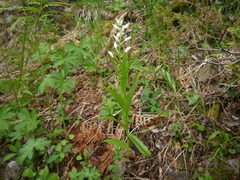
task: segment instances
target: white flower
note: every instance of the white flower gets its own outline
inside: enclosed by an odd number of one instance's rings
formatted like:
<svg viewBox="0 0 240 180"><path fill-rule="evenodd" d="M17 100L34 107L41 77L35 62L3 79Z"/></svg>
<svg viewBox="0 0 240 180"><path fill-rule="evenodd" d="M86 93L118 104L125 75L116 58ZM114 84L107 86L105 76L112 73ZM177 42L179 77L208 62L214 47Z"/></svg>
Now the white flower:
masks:
<svg viewBox="0 0 240 180"><path fill-rule="evenodd" d="M133 47L128 47L123 51L126 53Z"/></svg>
<svg viewBox="0 0 240 180"><path fill-rule="evenodd" d="M118 36L113 35L114 38L116 42L119 42L120 41Z"/></svg>
<svg viewBox="0 0 240 180"><path fill-rule="evenodd" d="M114 47L116 50L118 46L117 42L114 42Z"/></svg>
<svg viewBox="0 0 240 180"><path fill-rule="evenodd" d="M132 38L130 36L126 38L125 37L124 42L131 40L130 39Z"/></svg>
<svg viewBox="0 0 240 180"><path fill-rule="evenodd" d="M119 27L122 26L123 22L123 21L122 17L121 19L116 19L116 22Z"/></svg>
<svg viewBox="0 0 240 180"><path fill-rule="evenodd" d="M126 23L128 24L122 26L122 29L123 31L129 27L130 23Z"/></svg>
<svg viewBox="0 0 240 180"><path fill-rule="evenodd" d="M120 32L118 32L116 36L119 38L124 34L121 30Z"/></svg>
<svg viewBox="0 0 240 180"><path fill-rule="evenodd" d="M110 51L108 51L108 53L113 59L114 57L114 56L112 52Z"/></svg>
<svg viewBox="0 0 240 180"><path fill-rule="evenodd" d="M118 26L119 25L114 24L113 23L113 27L117 29L118 30L122 29Z"/></svg>

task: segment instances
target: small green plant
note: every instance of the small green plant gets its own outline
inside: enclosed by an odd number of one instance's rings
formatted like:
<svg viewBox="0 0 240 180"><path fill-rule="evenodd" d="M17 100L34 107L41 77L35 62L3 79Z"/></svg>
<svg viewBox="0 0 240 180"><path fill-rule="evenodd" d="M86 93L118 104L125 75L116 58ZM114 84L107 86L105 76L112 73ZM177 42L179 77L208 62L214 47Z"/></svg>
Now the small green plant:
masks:
<svg viewBox="0 0 240 180"><path fill-rule="evenodd" d="M29 178L33 178L37 180L58 180L60 179L57 173L50 173L49 170L49 168L46 164L45 167L43 169L39 169L36 173L34 170L34 167L31 165L25 169L22 174L22 177Z"/></svg>
<svg viewBox="0 0 240 180"><path fill-rule="evenodd" d="M210 159L211 161L215 159L215 158L219 158L224 159L224 154L228 153L232 154L236 154L237 152L237 148L239 148L239 143L234 139L238 139L239 137L240 136L230 137L230 135L226 132L218 130L216 130L209 136L208 141L208 145L212 146L214 148L214 152Z"/></svg>
<svg viewBox="0 0 240 180"><path fill-rule="evenodd" d="M65 158L65 154L69 152L70 152L71 148L72 148L72 144L67 144L67 140L63 139L65 140L62 140L61 142L54 146L54 151L47 159L47 163L51 163L53 162L58 163L63 162L61 161Z"/></svg>
<svg viewBox="0 0 240 180"><path fill-rule="evenodd" d="M73 79L68 77L73 67L74 68L80 68L80 65L82 65L85 59L85 57L90 57L91 55L87 48L89 40L90 39L82 39L81 43L77 46L73 43L69 43L64 46L64 47L52 52L51 59L54 62L52 66L48 66L48 70L54 69L56 68L58 69L49 74L45 76L45 77L39 87L39 93L42 93L41 94L45 91L47 87L52 87L50 88L56 89L61 101L63 101L63 99L62 94L65 92L70 93L72 88L74 87L74 81ZM41 43L40 48L44 48L41 51L41 56L47 56L48 51L49 50L45 49L46 45L42 45ZM42 60L35 57L38 55L34 55L35 59L40 60Z"/></svg>
<svg viewBox="0 0 240 180"><path fill-rule="evenodd" d="M20 154L17 158L17 162L18 160L19 164L23 164L25 160L30 160L32 161L33 156L34 158L34 153L38 152L43 153L41 152L46 152L46 150L49 146L51 142L51 141L48 140L44 138L29 138L28 140L19 151L19 155Z"/></svg>
<svg viewBox="0 0 240 180"><path fill-rule="evenodd" d="M203 132L205 130L205 126L202 125L198 123L192 123L192 125L196 127L198 131Z"/></svg>
<svg viewBox="0 0 240 180"><path fill-rule="evenodd" d="M103 106L100 107L102 116L110 116L115 115L118 111L119 113L120 109L116 101L113 100L113 98L105 96L103 96L104 101L103 102Z"/></svg>
<svg viewBox="0 0 240 180"><path fill-rule="evenodd" d="M36 134L41 134L43 129L39 128L39 127L41 120L43 119L38 116L38 114L35 108L31 111L25 108L23 108L18 112L14 111L9 108L4 108L6 109L1 112L4 113L6 117L3 122L5 132L3 138L10 138L9 150L12 152L4 157L4 161L6 161L14 157L16 157L17 162L20 164L24 164L25 160L27 162L26 163L34 159L35 155L36 154L46 152L46 150L50 144L52 142L45 138L35 137ZM24 141L22 140L26 140L26 143L22 145L20 142ZM7 121L9 117L12 117L11 121Z"/></svg>
<svg viewBox="0 0 240 180"><path fill-rule="evenodd" d="M132 141L141 153L147 156L151 155L149 151L142 141L134 135L130 133L130 123L133 121L129 119L130 112L130 108L132 101L133 96L138 84L139 78L138 76L135 78L131 86L129 86L129 78L130 80L129 74L131 66L133 60L129 56L129 52L131 48L130 46L126 47L127 48L122 49L125 42L129 41L132 37L127 37L123 39L124 32L129 26L129 24L123 25L123 18L119 18L121 19L116 19L116 23L112 25L117 29L118 33L112 37L115 39L114 46L116 54L115 56L111 51L107 51L111 57L111 60L114 71L117 78L117 81L120 85L114 89L110 88L107 88L110 93L114 98L118 104L121 109L121 122L112 116L102 117L108 119L113 120L121 125L125 130L128 138L127 143L125 141L114 139L108 139L104 141L127 149L127 157L130 153L130 141Z"/></svg>
<svg viewBox="0 0 240 180"><path fill-rule="evenodd" d="M185 143L181 146L186 149L187 149L187 151L191 153L193 150L193 143L191 142L187 143Z"/></svg>
<svg viewBox="0 0 240 180"><path fill-rule="evenodd" d="M121 169L120 164L123 159L124 159L124 155L122 151L121 152L121 148L117 147L115 147L114 150L115 155L113 161L114 159L114 163L113 164L108 166L108 170L112 172L113 174L110 179L119 180L123 179L120 177L124 174L123 173L120 169Z"/></svg>
<svg viewBox="0 0 240 180"><path fill-rule="evenodd" d="M37 179L60 179L56 173L49 173L49 164L53 164L60 163L65 157L66 153L70 152L72 145L68 144L66 140L62 140L61 142L54 146L52 140L42 137L45 133L45 131L40 125L43 119L39 115L36 109L30 110L23 108L19 110L14 109L7 106L2 106L0 113L5 116L2 117L3 126L1 130L1 138L5 139L9 139L8 144L8 149L11 151L7 155L3 157L3 162L6 162L12 159L15 159L19 165L23 165L27 168L22 172L22 177L32 178ZM54 153L50 152L51 147L54 147L52 152ZM44 165L46 166L42 169L39 168ZM51 167L51 171L53 170Z"/></svg>
<svg viewBox="0 0 240 180"><path fill-rule="evenodd" d="M114 9L116 11L123 9L126 5L126 2L123 0L115 0L111 3L112 4L106 7L109 9Z"/></svg>
<svg viewBox="0 0 240 180"><path fill-rule="evenodd" d="M152 98L151 95L151 89L149 88L145 88L143 91L143 97L141 99L142 103L143 101L144 103L143 109L147 110L149 112L153 112L151 113L155 112L160 113L162 112L162 110L160 106L160 102L156 100L160 94L160 89L158 89L153 93L152 94Z"/></svg>
<svg viewBox="0 0 240 180"><path fill-rule="evenodd" d="M185 93L182 95L188 99L188 103L187 106L191 106L197 103L198 101L201 97L199 94L196 94L192 92L189 92Z"/></svg>
<svg viewBox="0 0 240 180"><path fill-rule="evenodd" d="M36 176L36 180L58 180L60 179L58 175L56 174L58 173L50 173L49 170L48 166L46 164L44 168L39 170L38 173L37 178Z"/></svg>
<svg viewBox="0 0 240 180"><path fill-rule="evenodd" d="M44 58L38 58L39 54L34 54L33 58L39 61L47 61L48 63L43 72L50 71L51 73L45 75L40 85L39 84L38 92L41 94L46 93L48 97L48 89L49 87L57 91L60 103L58 109L58 114L57 118L63 123L64 129L66 128L65 121L69 119L65 115L63 110L67 104L71 102L66 102L66 98L62 95L65 93L70 94L72 89L75 87L75 83L74 79L69 76L73 68L79 68L82 66L86 65L85 59L90 57L92 55L88 49L89 38L84 38L86 39L82 39L79 45L75 45L74 43L68 43L63 47L56 50L50 53L49 46L40 43L40 52L41 57L46 57ZM50 55L50 61L48 59Z"/></svg>
<svg viewBox="0 0 240 180"><path fill-rule="evenodd" d="M91 164L89 164L83 161L83 162L80 163L83 167L81 171L78 171L74 166L72 169L69 173L69 178L72 180L82 180L86 179L91 180L100 180L101 178L100 174L100 170L99 170L94 166Z"/></svg>
<svg viewBox="0 0 240 180"><path fill-rule="evenodd" d="M198 177L198 180L212 180L212 176L211 176L208 174L206 174L206 175Z"/></svg>
<svg viewBox="0 0 240 180"><path fill-rule="evenodd" d="M19 17L15 22L11 25L10 30L15 30L20 31L20 40L22 47L20 48L21 52L15 54L21 55L15 59L19 59L19 68L18 83L14 94L16 98L16 100L19 105L24 105L21 101L25 94L28 89L26 86L26 78L24 77L26 69L26 65L28 64L28 58L26 58L26 54L31 55L34 51L39 52L38 46L40 41L39 37L37 36L39 32L43 31L48 29L48 31L54 27L51 23L54 15L54 11L46 10L49 8L66 5L65 3L57 2L51 2L44 0L28 0L20 6L18 8L22 11L24 15Z"/></svg>
<svg viewBox="0 0 240 180"><path fill-rule="evenodd" d="M164 68L162 68L162 72L163 76L166 81L168 86L175 92L177 91L176 84L176 83L171 74Z"/></svg>
<svg viewBox="0 0 240 180"><path fill-rule="evenodd" d="M170 128L170 130L175 134L173 135L177 138L181 138L182 137L181 128L181 123L179 122L172 124Z"/></svg>
<svg viewBox="0 0 240 180"><path fill-rule="evenodd" d="M41 118L39 117L37 112L35 108L31 111L25 108L22 108L17 114L16 122L11 126L11 132L5 135L10 138L13 143L16 140L22 140L25 135L30 136L35 133L39 130L39 125L41 121Z"/></svg>
<svg viewBox="0 0 240 180"><path fill-rule="evenodd" d="M89 151L86 149L84 149L82 157L81 155L78 155L76 158L76 160L80 162L80 164L82 167L81 171L78 171L74 166L72 169L68 174L70 179L73 180L82 180L86 179L93 180L100 180L101 174L100 170L96 168L93 164L89 163L86 162L86 161L89 157Z"/></svg>
<svg viewBox="0 0 240 180"><path fill-rule="evenodd" d="M12 111L11 107L3 106L1 106L0 109L0 120L1 124L0 129L0 137L1 137L6 133L8 132L11 126L11 121L12 123L13 119L16 115L17 114L13 111Z"/></svg>

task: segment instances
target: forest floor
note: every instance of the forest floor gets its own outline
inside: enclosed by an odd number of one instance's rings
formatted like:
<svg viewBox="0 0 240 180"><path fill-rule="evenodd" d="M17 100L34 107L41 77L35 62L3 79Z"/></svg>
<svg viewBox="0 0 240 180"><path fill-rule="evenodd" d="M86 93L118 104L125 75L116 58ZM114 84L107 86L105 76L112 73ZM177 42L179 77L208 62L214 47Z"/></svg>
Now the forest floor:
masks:
<svg viewBox="0 0 240 180"><path fill-rule="evenodd" d="M8 124L0 129L1 140L0 163L1 171L9 176L8 167L9 163L16 159L21 170L21 179L43 177L40 170L47 166L49 170L49 174L54 172L62 179L74 179L69 174L74 167L79 171L83 170L86 164L93 164L99 171L100 175L92 178L99 179L160 179L174 180L195 179L207 180L212 179L238 179L240 175L240 104L239 100L240 92L240 50L239 39L240 25L239 14L234 16L231 23L225 22L222 15L212 7L206 7L199 4L186 3L189 8L195 7L201 10L198 14L183 12L174 12L173 4L155 4L150 8L151 3L146 3L147 7L133 1L118 7L109 3L105 9L105 4L93 6L90 2L83 5L81 3L50 9L62 13L49 24L42 19L35 21L34 11L28 14L16 10L3 7L0 16L3 21L0 30L1 38L0 78L0 89L1 121ZM129 77L130 85L139 74L139 83L132 100L131 113L129 117L132 121L129 125L131 133L135 134L144 143L151 153L150 158L141 153L134 144L130 143L131 151L130 155L122 157L116 162L117 152L114 146L102 141L109 138L125 140L127 136L124 128L116 122L106 118L111 116L121 121L122 110L106 88L119 86L110 58L108 51L115 52L114 38L117 34L117 30L113 25L118 18L123 18L123 24L129 24L124 37L132 36L129 44L123 47L131 46L130 55L133 60ZM32 156L23 157L24 149L31 151L26 145L31 138L37 140L41 138L52 143L45 142L46 148L35 148ZM28 121L32 126L25 124L22 131L18 130L25 117L24 113L36 121ZM23 31L25 27L19 18L25 16L28 23L27 30ZM64 152L65 140L71 145L71 149ZM118 170L113 172L109 167L114 164ZM61 72L68 72L66 76L60 77ZM58 85L56 81L62 78L62 84ZM44 156L51 155L56 154L52 159ZM58 27L53 30L49 30L50 26ZM47 77L56 77L51 79L47 83ZM80 57L80 63L74 61ZM84 159L75 159L80 156ZM59 145L61 150L56 150ZM81 177L76 174L76 179ZM27 19L33 16L32 20ZM123 154L127 153L122 149Z"/></svg>

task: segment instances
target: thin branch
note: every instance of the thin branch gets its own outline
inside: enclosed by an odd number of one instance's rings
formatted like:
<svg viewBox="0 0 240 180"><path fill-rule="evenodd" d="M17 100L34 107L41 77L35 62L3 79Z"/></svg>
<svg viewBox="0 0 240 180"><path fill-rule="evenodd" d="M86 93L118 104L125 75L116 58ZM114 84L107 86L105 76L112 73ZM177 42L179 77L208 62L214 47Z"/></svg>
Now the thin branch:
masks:
<svg viewBox="0 0 240 180"><path fill-rule="evenodd" d="M199 48L198 46L194 47L198 50L203 51L220 51L231 54L240 54L240 52L235 52L229 51L223 48L219 49L214 48L210 49L204 48Z"/></svg>
<svg viewBox="0 0 240 180"><path fill-rule="evenodd" d="M230 25L232 25L237 19L240 14L237 14L230 22L225 28L220 39L219 38L218 44L220 44L220 43L224 37L227 32L228 29Z"/></svg>
<svg viewBox="0 0 240 180"><path fill-rule="evenodd" d="M22 10L22 8L18 7L12 7L10 8L0 8L0 13L3 13L5 11L9 11Z"/></svg>
<svg viewBox="0 0 240 180"><path fill-rule="evenodd" d="M185 148L183 151L178 154L176 158L172 161L165 171L163 175L160 180L163 180L164 178L164 177L171 166L182 154L185 150Z"/></svg>

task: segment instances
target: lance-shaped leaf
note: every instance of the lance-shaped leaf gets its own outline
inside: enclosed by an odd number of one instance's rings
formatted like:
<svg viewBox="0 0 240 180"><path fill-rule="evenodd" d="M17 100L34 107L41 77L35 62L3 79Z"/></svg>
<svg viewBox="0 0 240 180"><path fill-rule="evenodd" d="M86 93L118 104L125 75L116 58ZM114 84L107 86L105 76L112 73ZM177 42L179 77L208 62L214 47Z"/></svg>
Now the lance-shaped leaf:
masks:
<svg viewBox="0 0 240 180"><path fill-rule="evenodd" d="M129 127L125 124L121 122L112 116L103 116L102 119L105 119L112 120L118 123L119 124L127 131L129 130Z"/></svg>
<svg viewBox="0 0 240 180"><path fill-rule="evenodd" d="M125 142L121 140L115 139L107 139L102 142L107 142L116 146L121 147L126 149L129 148L128 144Z"/></svg>
<svg viewBox="0 0 240 180"><path fill-rule="evenodd" d="M168 72L164 69L162 69L162 72L165 79L167 83L174 91L174 92L178 91L176 89L176 84L173 78L169 72Z"/></svg>
<svg viewBox="0 0 240 180"><path fill-rule="evenodd" d="M117 58L112 58L110 59L115 72L117 76L118 78L119 76L119 72L118 67L116 61L117 63Z"/></svg>
<svg viewBox="0 0 240 180"><path fill-rule="evenodd" d="M107 88L109 92L113 95L114 99L118 102L119 106L124 110L126 109L126 104L122 96L118 94L115 90L108 88Z"/></svg>
<svg viewBox="0 0 240 180"><path fill-rule="evenodd" d="M150 157L151 155L150 151L148 149L139 138L138 139L135 135L131 134L129 134L127 135L129 139L133 142L139 151L143 154Z"/></svg>
<svg viewBox="0 0 240 180"><path fill-rule="evenodd" d="M129 90L127 97L127 106L131 107L130 106L132 102L132 99L136 90L138 84L139 78L139 76L137 76L134 81Z"/></svg>
<svg viewBox="0 0 240 180"><path fill-rule="evenodd" d="M122 93L122 94L126 94L126 90L128 82L128 74L129 70L127 64L128 66L127 61L127 60L124 56L123 59L121 63L120 64L121 75L119 81L120 79L120 86Z"/></svg>
<svg viewBox="0 0 240 180"><path fill-rule="evenodd" d="M211 136L209 136L208 141L208 142L214 139L214 138L222 133L220 130L215 131L214 134L213 132Z"/></svg>

